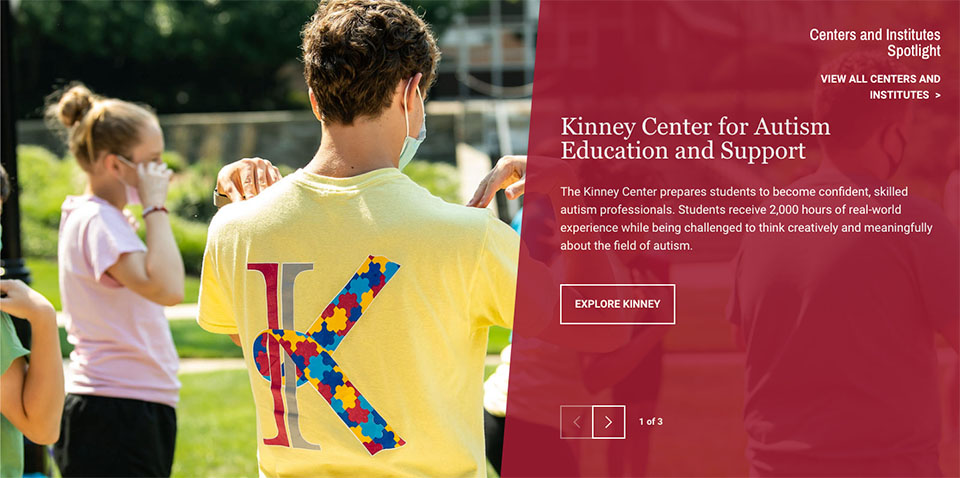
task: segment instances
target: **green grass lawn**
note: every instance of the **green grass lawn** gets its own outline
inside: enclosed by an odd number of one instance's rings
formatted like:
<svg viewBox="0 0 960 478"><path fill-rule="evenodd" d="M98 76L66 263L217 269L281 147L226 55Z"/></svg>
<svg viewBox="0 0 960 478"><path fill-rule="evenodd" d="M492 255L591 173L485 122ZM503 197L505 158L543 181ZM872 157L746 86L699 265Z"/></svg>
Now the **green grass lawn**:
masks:
<svg viewBox="0 0 960 478"><path fill-rule="evenodd" d="M509 343L510 330L496 326L490 327L488 346L487 351L488 354L499 354Z"/></svg>
<svg viewBox="0 0 960 478"><path fill-rule="evenodd" d="M238 347L225 335L211 333L202 329L192 320L175 320L170 322L171 333L180 358L242 358L242 350ZM67 342L65 330L62 326L59 330L60 334L61 349L64 357L68 357L74 347Z"/></svg>
<svg viewBox="0 0 960 478"><path fill-rule="evenodd" d="M172 477L229 477L257 475L256 450L256 417L247 372L243 370L233 370L181 375L182 387L178 409L178 435ZM493 367L487 366L485 376L493 372ZM495 476L490 468L490 476Z"/></svg>
<svg viewBox="0 0 960 478"><path fill-rule="evenodd" d="M61 307L58 278L58 269L56 260L31 258L33 259L26 259L26 265L30 271L32 280L31 287L46 297L54 306L59 311ZM199 291L200 282L198 277L187 276L185 280L184 303L196 303Z"/></svg>
<svg viewBox="0 0 960 478"><path fill-rule="evenodd" d="M170 324L171 332L180 357L185 358L242 358L242 351L225 335L210 333L202 329L192 320L172 320ZM487 353L497 354L508 344L509 330L498 327L491 327ZM68 357L73 348L67 341L65 328L59 328L61 348L64 357Z"/></svg>
<svg viewBox="0 0 960 478"><path fill-rule="evenodd" d="M178 433L172 477L257 477L256 417L247 372L243 369L195 374L181 375L182 388L178 410Z"/></svg>
<svg viewBox="0 0 960 478"><path fill-rule="evenodd" d="M49 300L57 310L61 310L59 290L57 262L55 260L37 259L26 259L26 266L30 271L32 280L31 287L37 291Z"/></svg>
<svg viewBox="0 0 960 478"><path fill-rule="evenodd" d="M194 320L178 320L170 322L171 332L180 357L188 358L242 358L242 349L236 346L228 336L220 334L214 334L201 329Z"/></svg>
<svg viewBox="0 0 960 478"><path fill-rule="evenodd" d="M196 303L199 297L200 281L198 277L190 276L189 275L185 277L185 285L184 298L183 303Z"/></svg>

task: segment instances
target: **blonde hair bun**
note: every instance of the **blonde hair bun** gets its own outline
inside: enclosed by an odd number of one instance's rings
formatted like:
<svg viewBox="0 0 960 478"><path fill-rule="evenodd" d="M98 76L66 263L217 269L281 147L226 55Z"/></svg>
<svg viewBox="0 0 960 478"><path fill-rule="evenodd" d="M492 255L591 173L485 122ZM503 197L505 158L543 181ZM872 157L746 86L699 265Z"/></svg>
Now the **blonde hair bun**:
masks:
<svg viewBox="0 0 960 478"><path fill-rule="evenodd" d="M69 149L83 170L89 172L103 152L126 153L140 141L140 135L145 124L157 124L157 118L149 107L117 99L97 95L81 83L71 83L62 90L57 91L47 97L48 105L45 112L48 125L62 134Z"/></svg>
<svg viewBox="0 0 960 478"><path fill-rule="evenodd" d="M68 127L71 127L82 120L85 115L89 112L94 103L98 98L86 87L82 85L76 85L71 87L63 94L58 102L56 107L57 117L62 124Z"/></svg>

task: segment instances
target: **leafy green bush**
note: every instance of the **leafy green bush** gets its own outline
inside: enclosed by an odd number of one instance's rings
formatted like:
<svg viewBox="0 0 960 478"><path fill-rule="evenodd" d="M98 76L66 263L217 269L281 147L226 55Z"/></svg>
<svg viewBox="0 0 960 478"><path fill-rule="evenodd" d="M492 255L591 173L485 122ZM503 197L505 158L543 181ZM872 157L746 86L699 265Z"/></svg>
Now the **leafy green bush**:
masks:
<svg viewBox="0 0 960 478"><path fill-rule="evenodd" d="M184 171L188 166L186 159L179 153L172 151L166 151L162 153L161 160L175 173L179 173Z"/></svg>
<svg viewBox="0 0 960 478"><path fill-rule="evenodd" d="M82 193L86 177L74 160L61 159L39 146L24 145L18 148L22 217L22 228L25 257L55 258L57 253L57 239L61 205L66 195ZM166 152L162 158L176 173L171 182L167 205L171 212L171 226L188 274L199 274L206 240L207 225L216 211L210 200L217 173L222 166L218 160L205 159L189 165L178 153ZM450 202L458 201L458 177L456 168L448 164L414 161L403 171L416 182L438 196ZM293 172L292 168L280 167L283 176ZM140 206L132 206L131 210L139 216ZM140 227L140 235L144 235L144 228Z"/></svg>
<svg viewBox="0 0 960 478"><path fill-rule="evenodd" d="M21 215L21 245L24 257L55 259L57 255L58 229Z"/></svg>
<svg viewBox="0 0 960 478"><path fill-rule="evenodd" d="M188 275L199 275L201 270L203 255L206 243L207 229L208 224L189 220L173 215L171 218L171 228L184 262L185 270Z"/></svg>
<svg viewBox="0 0 960 478"><path fill-rule="evenodd" d="M65 196L82 192L86 176L75 162L62 160L42 147L29 145L18 146L18 169L22 215L43 224L55 226L59 224L60 208Z"/></svg>
<svg viewBox="0 0 960 478"><path fill-rule="evenodd" d="M408 175L413 181L425 188L435 195L449 202L459 202L459 177L456 167L445 163L437 163L417 160L412 162L404 168L404 173Z"/></svg>
<svg viewBox="0 0 960 478"><path fill-rule="evenodd" d="M191 165L186 167L174 177L169 188L167 206L174 215L207 224L217 210L212 201L212 193L216 177L216 170L211 174L203 170L210 168L196 165Z"/></svg>
<svg viewBox="0 0 960 478"><path fill-rule="evenodd" d="M80 194L83 190L85 175L74 160L62 160L42 147L29 145L22 145L17 147L18 163L18 179L21 214L21 224L24 254L29 257L57 257L57 238L61 204L67 195Z"/></svg>

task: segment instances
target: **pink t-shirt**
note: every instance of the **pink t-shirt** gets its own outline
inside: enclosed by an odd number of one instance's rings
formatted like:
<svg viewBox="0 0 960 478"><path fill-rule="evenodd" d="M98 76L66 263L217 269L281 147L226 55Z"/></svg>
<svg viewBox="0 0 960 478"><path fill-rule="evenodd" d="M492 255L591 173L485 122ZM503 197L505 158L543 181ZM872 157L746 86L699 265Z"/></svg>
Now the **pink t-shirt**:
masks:
<svg viewBox="0 0 960 478"><path fill-rule="evenodd" d="M178 358L163 308L128 289L105 273L126 252L147 251L145 246L128 222L122 212L97 196L68 196L62 206L58 251L60 289L69 342L74 345L66 391L71 393L136 399L176 406L180 384L177 378Z"/></svg>

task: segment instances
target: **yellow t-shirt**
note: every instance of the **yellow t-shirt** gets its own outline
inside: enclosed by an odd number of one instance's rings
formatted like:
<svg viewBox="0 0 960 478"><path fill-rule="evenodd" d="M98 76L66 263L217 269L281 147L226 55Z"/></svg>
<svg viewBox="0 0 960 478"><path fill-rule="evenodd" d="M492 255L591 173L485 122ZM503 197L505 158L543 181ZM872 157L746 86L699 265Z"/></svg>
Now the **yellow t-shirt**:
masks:
<svg viewBox="0 0 960 478"><path fill-rule="evenodd" d="M250 377L258 418L258 457L262 476L481 476L485 474L482 416L482 377L489 325L512 326L519 247L518 235L488 212L442 202L392 167L349 178L328 178L299 170L246 202L225 206L212 220L204 258L198 323L214 333L239 334Z"/></svg>

